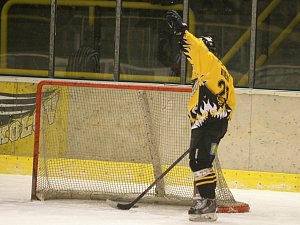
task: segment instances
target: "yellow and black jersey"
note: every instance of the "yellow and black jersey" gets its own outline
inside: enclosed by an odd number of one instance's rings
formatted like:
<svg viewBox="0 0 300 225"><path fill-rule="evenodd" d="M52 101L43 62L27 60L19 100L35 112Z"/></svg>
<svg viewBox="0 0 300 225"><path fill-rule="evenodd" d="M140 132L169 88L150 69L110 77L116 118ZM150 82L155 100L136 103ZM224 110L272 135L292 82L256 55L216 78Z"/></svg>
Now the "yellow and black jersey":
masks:
<svg viewBox="0 0 300 225"><path fill-rule="evenodd" d="M203 126L203 124L226 118L227 119L231 119L236 103L236 99L234 90L233 79L226 68L218 58L212 53L208 49L202 40L200 40L193 35L189 31L185 31L182 42L182 47L187 58L192 66L192 82L193 86L190 101L188 105L188 115L191 121L192 129Z"/></svg>

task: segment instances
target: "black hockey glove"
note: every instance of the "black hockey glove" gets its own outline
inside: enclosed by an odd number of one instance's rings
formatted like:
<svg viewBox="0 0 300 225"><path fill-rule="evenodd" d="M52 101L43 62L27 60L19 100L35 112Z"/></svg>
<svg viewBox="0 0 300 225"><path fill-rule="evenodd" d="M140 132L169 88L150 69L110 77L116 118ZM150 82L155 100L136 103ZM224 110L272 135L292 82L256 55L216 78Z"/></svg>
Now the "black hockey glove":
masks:
<svg viewBox="0 0 300 225"><path fill-rule="evenodd" d="M168 10L166 14L166 19L170 28L171 28L176 36L183 36L185 31L186 29L187 31L187 24L185 23L183 23L183 21L181 17L177 12L173 10Z"/></svg>

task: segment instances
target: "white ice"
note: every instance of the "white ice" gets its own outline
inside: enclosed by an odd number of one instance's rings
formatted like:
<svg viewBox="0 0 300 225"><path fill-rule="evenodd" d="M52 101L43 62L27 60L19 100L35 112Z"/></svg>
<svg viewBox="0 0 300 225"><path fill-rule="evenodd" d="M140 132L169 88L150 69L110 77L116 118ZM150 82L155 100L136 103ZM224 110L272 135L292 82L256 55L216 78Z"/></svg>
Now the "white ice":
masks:
<svg viewBox="0 0 300 225"><path fill-rule="evenodd" d="M199 224L237 225L300 225L300 193L251 190L243 190L233 189L231 190L236 200L245 202L250 205L250 212L246 213L218 214L218 220L212 223L206 222L192 222L188 221L187 211L189 207L177 206L167 206L151 204L138 204L139 207L124 211L112 208L104 202L100 201L66 200L30 201L31 187L31 177L18 175L4 175L0 174L0 225L188 225Z"/></svg>

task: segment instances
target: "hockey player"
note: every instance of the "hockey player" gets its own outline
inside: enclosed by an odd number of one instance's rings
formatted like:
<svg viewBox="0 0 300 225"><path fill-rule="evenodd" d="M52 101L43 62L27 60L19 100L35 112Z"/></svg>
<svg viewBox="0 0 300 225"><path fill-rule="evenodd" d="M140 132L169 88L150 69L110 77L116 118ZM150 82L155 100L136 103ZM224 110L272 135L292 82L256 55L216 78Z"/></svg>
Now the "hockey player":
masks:
<svg viewBox="0 0 300 225"><path fill-rule="evenodd" d="M194 176L194 185L200 196L195 198L195 205L190 208L188 212L190 221L213 221L217 220L216 209L215 191L216 187L216 175L212 166L219 143L227 131L228 122L231 118L236 105L236 101L232 76L231 76L226 68L222 63L215 55L215 45L211 37L205 37L197 38L189 32L187 26L176 11L171 10L167 12L166 17L168 24L178 39L180 46L188 60L192 66L192 91L190 101L188 105L188 114L191 124L191 135L189 159L189 164Z"/></svg>

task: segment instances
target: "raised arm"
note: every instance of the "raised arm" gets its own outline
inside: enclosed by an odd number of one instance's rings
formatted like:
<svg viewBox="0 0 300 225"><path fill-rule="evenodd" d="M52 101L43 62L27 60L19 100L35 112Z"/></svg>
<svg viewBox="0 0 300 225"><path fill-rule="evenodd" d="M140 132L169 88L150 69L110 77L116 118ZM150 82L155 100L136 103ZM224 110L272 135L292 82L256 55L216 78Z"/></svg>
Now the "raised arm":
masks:
<svg viewBox="0 0 300 225"><path fill-rule="evenodd" d="M183 21L180 15L174 10L167 11L166 18L169 26L173 31L174 34L177 38L183 52L186 56L188 60L191 64L193 68L193 72L192 79L193 79L209 72L215 61L219 61L208 49L204 42L196 37L188 31L188 27Z"/></svg>

